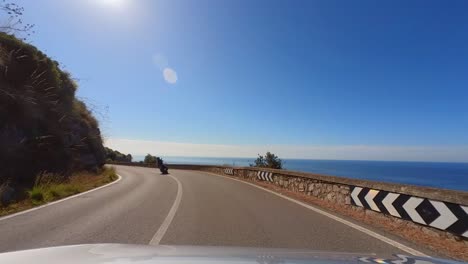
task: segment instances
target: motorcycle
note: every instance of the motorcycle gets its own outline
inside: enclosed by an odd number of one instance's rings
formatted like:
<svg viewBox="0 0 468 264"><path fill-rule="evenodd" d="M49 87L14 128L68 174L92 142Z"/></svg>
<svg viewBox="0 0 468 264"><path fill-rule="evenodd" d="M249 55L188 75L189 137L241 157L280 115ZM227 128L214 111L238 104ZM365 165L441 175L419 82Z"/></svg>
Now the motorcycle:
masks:
<svg viewBox="0 0 468 264"><path fill-rule="evenodd" d="M169 174L168 171L168 167L165 165L164 164L162 159L158 157L157 156L156 165L160 170L161 174L162 174L164 175Z"/></svg>

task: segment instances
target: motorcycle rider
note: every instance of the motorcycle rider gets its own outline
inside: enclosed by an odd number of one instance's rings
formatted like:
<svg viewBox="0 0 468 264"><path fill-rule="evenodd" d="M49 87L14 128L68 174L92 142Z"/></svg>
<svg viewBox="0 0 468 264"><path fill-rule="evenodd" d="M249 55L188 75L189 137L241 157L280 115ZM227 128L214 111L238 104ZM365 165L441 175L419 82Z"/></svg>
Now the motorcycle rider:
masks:
<svg viewBox="0 0 468 264"><path fill-rule="evenodd" d="M168 174L168 170L167 166L163 164L163 160L161 158L157 157L156 160L156 168L157 166L160 170L162 174Z"/></svg>

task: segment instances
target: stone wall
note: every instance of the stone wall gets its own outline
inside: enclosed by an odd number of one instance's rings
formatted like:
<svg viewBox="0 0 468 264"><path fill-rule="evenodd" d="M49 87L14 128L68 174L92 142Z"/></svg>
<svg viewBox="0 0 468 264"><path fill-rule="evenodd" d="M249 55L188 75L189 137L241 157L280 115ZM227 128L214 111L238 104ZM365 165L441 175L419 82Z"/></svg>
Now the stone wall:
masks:
<svg viewBox="0 0 468 264"><path fill-rule="evenodd" d="M339 203L348 205L351 203L350 198L350 189L348 185L324 181L319 179L299 177L289 175L284 171L273 173L273 184L287 190L305 194L321 199L336 203ZM250 169L243 169L244 173L243 177L253 181L260 181L257 176L258 170L254 170Z"/></svg>

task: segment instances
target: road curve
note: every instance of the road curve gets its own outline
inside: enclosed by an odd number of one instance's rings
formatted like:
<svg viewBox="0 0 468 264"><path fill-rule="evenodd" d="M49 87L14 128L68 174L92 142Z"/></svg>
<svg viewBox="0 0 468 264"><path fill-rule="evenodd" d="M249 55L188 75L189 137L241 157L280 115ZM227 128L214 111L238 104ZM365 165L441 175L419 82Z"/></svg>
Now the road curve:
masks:
<svg viewBox="0 0 468 264"><path fill-rule="evenodd" d="M160 244L177 245L195 245L300 248L330 251L372 253L387 255L395 253L405 253L395 247L366 234L292 202L244 183L197 171L171 170L171 177L161 175L155 169L135 167L117 166L117 171L122 177L121 181L106 188L31 212L0 221L0 252L59 245L90 243L122 243L149 244L157 232L160 236L157 240ZM177 192L181 203L174 206ZM177 179L183 191L178 189Z"/></svg>
<svg viewBox="0 0 468 264"><path fill-rule="evenodd" d="M160 175L155 169L151 170L134 167L118 167L118 174L123 177L119 182L103 189L34 211L4 220L0 220L0 252L52 246L88 243L123 243L148 244L152 237L163 221L171 206L177 191L177 184L171 179Z"/></svg>

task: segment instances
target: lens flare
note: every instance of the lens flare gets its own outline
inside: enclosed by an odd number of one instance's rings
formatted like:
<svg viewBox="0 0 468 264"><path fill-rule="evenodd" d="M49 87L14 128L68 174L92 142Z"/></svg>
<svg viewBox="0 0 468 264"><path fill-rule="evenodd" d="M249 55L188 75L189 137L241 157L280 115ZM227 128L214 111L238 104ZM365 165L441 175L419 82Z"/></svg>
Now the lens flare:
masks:
<svg viewBox="0 0 468 264"><path fill-rule="evenodd" d="M163 70L163 74L165 81L171 84L175 84L176 83L178 79L177 74L172 68L166 68Z"/></svg>

